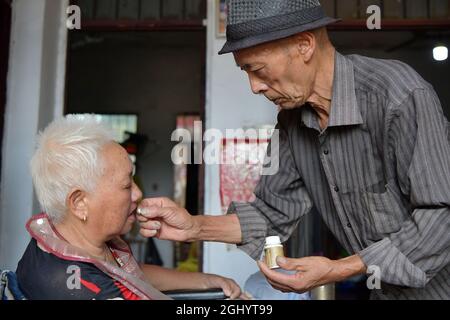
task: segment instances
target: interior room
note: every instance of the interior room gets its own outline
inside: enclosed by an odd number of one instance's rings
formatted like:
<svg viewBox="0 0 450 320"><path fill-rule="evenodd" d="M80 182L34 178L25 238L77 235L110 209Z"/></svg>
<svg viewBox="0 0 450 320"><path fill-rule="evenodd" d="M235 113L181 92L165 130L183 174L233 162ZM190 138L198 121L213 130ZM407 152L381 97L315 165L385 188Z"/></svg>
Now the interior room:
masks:
<svg viewBox="0 0 450 320"><path fill-rule="evenodd" d="M145 198L166 197L195 216L225 216L232 201L251 202L256 198L253 192L260 178L261 158L247 167L195 161L199 146L204 152L208 142L201 134L210 130L224 134L228 130L256 130L267 133L253 141L254 145L267 147L280 110L261 94L253 95L246 73L240 70L232 54L218 55L226 40L226 24L228 11L225 0L32 0L0 0L0 133L1 143L0 270L15 270L30 240L25 225L30 218L42 212L29 170L30 160L35 150L36 136L54 120L70 114L88 117L95 115L98 122L111 128L115 134L115 141L125 148L134 165L134 180ZM426 81L431 84L439 97L444 115L450 120L450 64L447 56L450 43L450 0L403 0L351 1L321 0L327 16L343 19L337 23L328 26L329 37L338 52L345 55L361 55L379 59L399 60L409 65ZM140 233L140 224L136 222L130 232L124 236L138 262L185 272L203 272L233 279L243 289L250 277L260 271L255 260L235 245L211 241L182 242L143 237ZM313 208L300 222L285 245L285 256L293 258L323 256L333 260L344 259L350 256L326 225L317 209ZM367 275L358 275L333 285L329 299L344 300L368 300L371 292L366 285ZM245 150L252 150L252 140L245 137L243 144L236 135L214 141L220 145L221 156L226 153L226 145L242 143ZM190 163L176 164L173 160L176 145L184 146ZM178 128L196 138L200 127L200 141L180 139L175 133ZM377 15L379 8L380 28L368 29L368 19ZM81 18L77 28L76 22L77 7ZM368 11L369 6L375 6L375 11Z"/></svg>

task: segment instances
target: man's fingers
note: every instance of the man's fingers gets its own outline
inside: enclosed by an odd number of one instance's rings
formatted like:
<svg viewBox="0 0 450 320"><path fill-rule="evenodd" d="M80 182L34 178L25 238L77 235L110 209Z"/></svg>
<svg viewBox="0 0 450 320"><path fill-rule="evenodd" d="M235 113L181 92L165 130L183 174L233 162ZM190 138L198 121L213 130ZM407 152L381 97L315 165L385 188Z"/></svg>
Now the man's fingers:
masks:
<svg viewBox="0 0 450 320"><path fill-rule="evenodd" d="M139 214L140 215L144 218L149 219L153 219L160 218L164 220L164 219L173 214L173 208L171 207L163 207L165 208L155 206L152 206L148 207L140 207Z"/></svg>
<svg viewBox="0 0 450 320"><path fill-rule="evenodd" d="M156 217L159 215L159 211L163 208L155 205L142 207L141 204L137 210L137 214L144 219L151 219Z"/></svg>
<svg viewBox="0 0 450 320"><path fill-rule="evenodd" d="M272 287L284 293L292 292L296 292L295 291L292 286L294 283L294 278L286 279L281 279L277 277L280 273L276 271L270 270L265 263L261 262L258 262L258 264L262 273L266 276L267 280Z"/></svg>
<svg viewBox="0 0 450 320"><path fill-rule="evenodd" d="M139 207L141 209L154 206L155 207L163 208L166 207L175 207L177 206L175 202L174 202L168 198L163 197L160 197L156 198L150 198L144 199L140 202Z"/></svg>
<svg viewBox="0 0 450 320"><path fill-rule="evenodd" d="M152 238L156 236L157 236L158 231L157 230L153 230L143 229L141 227L140 232L140 233L143 237L148 238Z"/></svg>
<svg viewBox="0 0 450 320"><path fill-rule="evenodd" d="M294 276L296 275L289 275L283 274L273 270L270 270L265 263L258 261L258 265L261 271L266 277L269 280L282 286L288 287L288 288L295 282L293 281L299 280Z"/></svg>
<svg viewBox="0 0 450 320"><path fill-rule="evenodd" d="M141 222L140 224L141 228L143 228L149 230L157 230L161 229L161 223L158 221L152 220L148 220L144 222Z"/></svg>
<svg viewBox="0 0 450 320"><path fill-rule="evenodd" d="M146 217L140 214L137 214L136 216L138 221L142 223L142 222L146 222L150 220Z"/></svg>
<svg viewBox="0 0 450 320"><path fill-rule="evenodd" d="M284 293L288 292L292 292L293 290L287 286L281 285L268 279L267 278L268 283L275 289Z"/></svg>
<svg viewBox="0 0 450 320"><path fill-rule="evenodd" d="M282 269L291 271L293 270L297 270L301 263L300 259L293 259L282 257L277 257L277 263Z"/></svg>

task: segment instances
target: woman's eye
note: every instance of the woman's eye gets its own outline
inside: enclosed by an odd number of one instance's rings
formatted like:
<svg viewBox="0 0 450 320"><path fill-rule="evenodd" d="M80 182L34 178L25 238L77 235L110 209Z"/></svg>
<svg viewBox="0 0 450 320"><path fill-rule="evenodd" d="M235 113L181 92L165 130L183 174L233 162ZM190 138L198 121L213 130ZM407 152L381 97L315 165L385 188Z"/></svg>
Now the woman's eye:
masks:
<svg viewBox="0 0 450 320"><path fill-rule="evenodd" d="M258 73L261 73L265 67L261 67L256 69L252 72Z"/></svg>

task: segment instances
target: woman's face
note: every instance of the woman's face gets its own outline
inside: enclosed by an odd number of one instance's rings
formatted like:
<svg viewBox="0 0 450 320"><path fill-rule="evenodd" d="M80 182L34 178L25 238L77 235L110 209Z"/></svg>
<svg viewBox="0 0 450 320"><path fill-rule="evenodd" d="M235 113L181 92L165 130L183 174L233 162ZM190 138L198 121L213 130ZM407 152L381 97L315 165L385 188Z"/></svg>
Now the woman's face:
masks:
<svg viewBox="0 0 450 320"><path fill-rule="evenodd" d="M97 232L102 237L108 240L122 234L128 233L136 219L135 214L138 203L142 197L142 193L133 180L133 165L125 149L116 143L110 143L104 147L101 153L101 159L103 166L103 172L98 181L95 192L87 194L88 206L88 217L92 232Z"/></svg>

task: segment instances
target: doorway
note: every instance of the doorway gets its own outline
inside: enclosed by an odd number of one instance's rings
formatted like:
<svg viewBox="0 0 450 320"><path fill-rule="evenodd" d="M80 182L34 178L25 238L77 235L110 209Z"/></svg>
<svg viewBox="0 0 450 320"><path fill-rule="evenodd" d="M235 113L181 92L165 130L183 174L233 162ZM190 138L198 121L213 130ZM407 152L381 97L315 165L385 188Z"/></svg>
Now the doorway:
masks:
<svg viewBox="0 0 450 320"><path fill-rule="evenodd" d="M195 115L202 121L204 117L205 61L206 30L176 31L76 31L69 35L66 108L65 113L86 114L97 114L114 119L122 119L135 118L137 124L135 132L130 132L138 147L136 158L137 172L136 179L146 197L165 197L174 198L175 172L171 157L172 148L179 142L171 142L171 136L177 125L177 119L182 115ZM155 248L144 239L135 239L137 243L139 260L158 264L159 257L165 267L172 268L178 266L176 251L173 242L155 240ZM195 170L187 170L186 189L190 199L197 207L194 212L202 212L203 186L202 167ZM129 132L127 125L116 122L114 126ZM197 266L201 270L201 257Z"/></svg>

